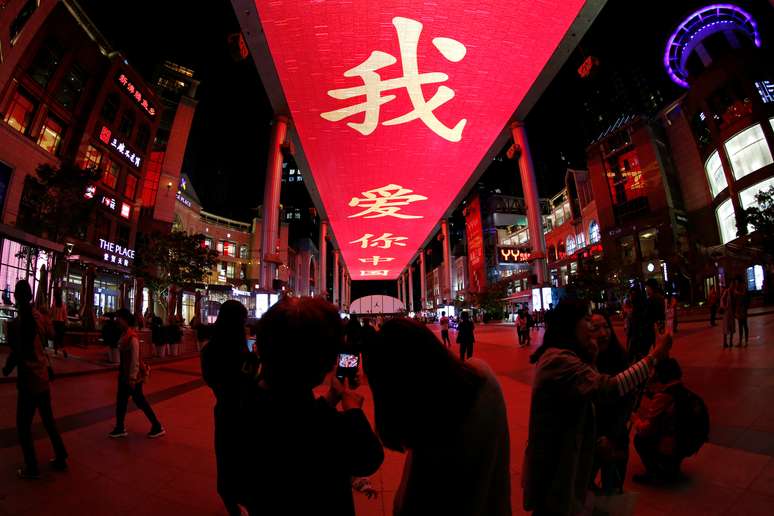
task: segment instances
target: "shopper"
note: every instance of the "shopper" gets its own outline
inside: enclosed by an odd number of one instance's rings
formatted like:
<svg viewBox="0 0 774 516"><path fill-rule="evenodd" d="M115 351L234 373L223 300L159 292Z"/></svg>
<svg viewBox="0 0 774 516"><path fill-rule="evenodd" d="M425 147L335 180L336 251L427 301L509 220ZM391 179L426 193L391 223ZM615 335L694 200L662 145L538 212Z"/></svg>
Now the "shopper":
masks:
<svg viewBox="0 0 774 516"><path fill-rule="evenodd" d="M244 410L245 393L256 369L256 356L248 350L245 333L247 310L239 301L229 300L221 305L211 337L201 352L201 366L203 379L212 390L216 401L214 409L214 446L217 470L217 490L230 516L241 515L240 505L246 505L246 483L248 464L245 460L243 443L250 438L247 431Z"/></svg>
<svg viewBox="0 0 774 516"><path fill-rule="evenodd" d="M44 351L44 343L55 334L49 319L32 306L32 292L28 283L24 279L16 282L14 294L18 315L8 325L8 341L10 352L3 370L6 377L17 367L17 402L16 423L19 443L22 449L25 465L17 470L18 477L25 479L38 479L40 475L32 434L32 424L36 410L40 413L40 417L51 442L55 457L49 462L53 468L60 471L67 469L67 461L68 455L61 437L57 429L52 409L50 387L50 366Z"/></svg>
<svg viewBox="0 0 774 516"><path fill-rule="evenodd" d="M581 513L584 508L591 479L596 441L594 414L594 403L599 400L611 401L629 394L645 383L654 364L667 356L671 343L671 336L661 336L652 351L642 360L637 362L624 371L614 376L599 373L593 365L598 351L588 306L582 301L565 299L560 302L542 345L531 357L537 368L533 382L527 447L523 471L524 507L537 515L554 514L568 515Z"/></svg>
<svg viewBox="0 0 774 516"><path fill-rule="evenodd" d="M669 294L666 298L665 303L666 329L669 333L673 334L677 332L678 328L678 303L676 294Z"/></svg>
<svg viewBox="0 0 774 516"><path fill-rule="evenodd" d="M261 363L260 377L248 400L246 410L250 440L241 443L251 466L245 481L250 485L248 506L250 513L262 515L307 514L355 515L351 479L372 475L383 462L383 450L362 409L363 397L349 387L348 379L341 383L333 376L326 396L315 399L313 390L335 369L337 353L344 343L344 333L337 307L321 299L306 297L286 297L270 308L260 320L257 335L257 345Z"/></svg>
<svg viewBox="0 0 774 516"><path fill-rule="evenodd" d="M469 312L463 311L460 315L460 320L457 329L457 342L460 347L459 351L460 355L460 360L464 361L466 358L470 359L473 355L473 348L475 340L474 332L475 326L472 320L471 321Z"/></svg>
<svg viewBox="0 0 774 516"><path fill-rule="evenodd" d="M442 341L446 346L447 348L451 348L451 341L449 335L449 319L446 315L445 310L441 314L440 323L441 337Z"/></svg>
<svg viewBox="0 0 774 516"><path fill-rule="evenodd" d="M64 358L69 357L64 345L64 341L68 316L66 304L63 301L63 293L61 287L55 287L53 296L54 300L50 315L52 320L54 332L54 337L53 341L54 347L54 353L57 354L61 349Z"/></svg>
<svg viewBox="0 0 774 516"><path fill-rule="evenodd" d="M155 356L162 359L169 351L169 346L165 340L165 332L162 319L153 313L150 318L151 339L155 349Z"/></svg>
<svg viewBox="0 0 774 516"><path fill-rule="evenodd" d="M405 319L395 319L385 323L374 344L366 373L373 396L375 416L378 433L386 447L407 454L400 486L395 495L393 512L394 516L415 515L499 516L511 514L509 433L504 399L496 377L486 363L477 359L462 362L446 351L445 347L426 327Z"/></svg>
<svg viewBox="0 0 774 516"><path fill-rule="evenodd" d="M739 338L737 346L740 347L744 344L747 348L749 335L748 318L748 312L750 301L750 297L745 283L742 278L738 278L736 295L737 299L735 315L738 324Z"/></svg>
<svg viewBox="0 0 774 516"><path fill-rule="evenodd" d="M736 321L736 312L738 303L736 281L732 280L730 285L725 288L721 296L720 305L720 309L722 313L723 348L729 348L733 347L733 339L735 331Z"/></svg>
<svg viewBox="0 0 774 516"><path fill-rule="evenodd" d="M151 429L147 434L147 438L157 438L163 436L166 432L145 397L143 391L143 384L146 378L146 368L140 358L140 343L134 327L134 317L128 309L123 308L116 311L116 319L122 333L119 343L120 360L117 389L116 414L116 426L108 435L112 438L122 438L128 435L125 425L125 417L130 396L134 401L136 406L141 409L151 424Z"/></svg>

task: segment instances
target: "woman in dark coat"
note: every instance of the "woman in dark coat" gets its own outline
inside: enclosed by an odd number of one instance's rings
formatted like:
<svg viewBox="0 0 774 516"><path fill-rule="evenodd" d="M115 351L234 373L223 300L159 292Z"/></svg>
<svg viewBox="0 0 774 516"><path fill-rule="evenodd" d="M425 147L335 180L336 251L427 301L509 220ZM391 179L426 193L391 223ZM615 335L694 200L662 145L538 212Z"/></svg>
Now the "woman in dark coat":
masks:
<svg viewBox="0 0 774 516"><path fill-rule="evenodd" d="M474 333L474 323L470 320L470 315L467 311L463 311L460 316L460 321L457 330L457 341L460 347L460 358L463 362L467 358L472 358L473 354L473 345L475 340Z"/></svg>
<svg viewBox="0 0 774 516"><path fill-rule="evenodd" d="M243 393L255 356L248 351L245 330L247 311L242 304L234 300L228 300L221 306L211 339L202 350L201 355L202 377L215 394L216 402L214 409L215 439L215 450L217 469L217 490L230 516L241 515L239 504L244 504L244 490L245 466L243 446L247 438L243 417Z"/></svg>

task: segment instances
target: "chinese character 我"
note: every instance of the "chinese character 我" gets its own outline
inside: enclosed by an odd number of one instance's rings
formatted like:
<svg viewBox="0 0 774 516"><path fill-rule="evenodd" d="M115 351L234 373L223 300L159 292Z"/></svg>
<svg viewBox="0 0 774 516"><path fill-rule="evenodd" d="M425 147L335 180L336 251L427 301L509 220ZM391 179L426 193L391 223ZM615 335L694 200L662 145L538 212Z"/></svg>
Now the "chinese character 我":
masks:
<svg viewBox="0 0 774 516"><path fill-rule="evenodd" d="M332 122L336 122L359 113L364 113L363 123L348 122L347 125L364 135L368 135L374 132L379 122L380 106L395 99L396 95L382 95L382 92L404 88L414 109L401 116L382 122L387 126L403 124L418 119L439 136L451 142L460 142L467 119L462 119L452 128L447 127L435 116L434 111L455 97L454 89L441 85L428 101L425 97L422 89L423 85L445 82L448 78L447 74L441 72L419 73L417 49L423 24L415 20L395 16L392 21L397 32L403 76L391 79L383 80L377 71L398 62L395 57L385 52L375 51L361 64L344 72L344 77L360 77L364 85L327 91L329 96L342 101L365 95L365 101L347 107L323 113L321 117ZM466 47L454 39L438 37L432 40L433 44L446 59L452 62L458 62L463 59L466 53Z"/></svg>
<svg viewBox="0 0 774 516"><path fill-rule="evenodd" d="M427 200L427 197L416 194L412 194L413 190L407 189L399 185L391 184L386 185L386 186L362 192L363 198L353 197L349 203L349 207L361 207L365 209L359 213L348 216L351 218L362 217L370 219L391 216L402 219L411 219L422 218L422 216L416 215L409 215L398 213L401 209L400 206L406 206L413 202Z"/></svg>

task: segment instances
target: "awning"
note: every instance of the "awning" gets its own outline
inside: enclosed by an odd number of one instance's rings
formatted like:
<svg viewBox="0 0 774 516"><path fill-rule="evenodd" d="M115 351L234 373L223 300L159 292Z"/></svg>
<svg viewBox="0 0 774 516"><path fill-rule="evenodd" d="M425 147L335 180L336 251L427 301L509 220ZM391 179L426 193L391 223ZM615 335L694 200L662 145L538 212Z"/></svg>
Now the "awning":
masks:
<svg viewBox="0 0 774 516"><path fill-rule="evenodd" d="M17 241L24 244L59 252L63 252L64 248L64 245L27 233L13 226L5 224L0 224L0 233L1 235Z"/></svg>

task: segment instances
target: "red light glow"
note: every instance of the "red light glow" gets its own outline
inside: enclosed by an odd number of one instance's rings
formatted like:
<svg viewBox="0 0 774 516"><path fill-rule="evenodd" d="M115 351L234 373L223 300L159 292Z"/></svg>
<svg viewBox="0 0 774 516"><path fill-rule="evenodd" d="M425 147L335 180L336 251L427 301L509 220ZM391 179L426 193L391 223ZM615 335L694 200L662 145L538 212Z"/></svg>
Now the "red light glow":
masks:
<svg viewBox="0 0 774 516"><path fill-rule="evenodd" d="M353 280L397 278L470 177L529 90L584 5L585 0L492 0L481 5L462 0L446 0L440 3L416 0L296 1L256 0L259 16L299 138L341 252Z"/></svg>

